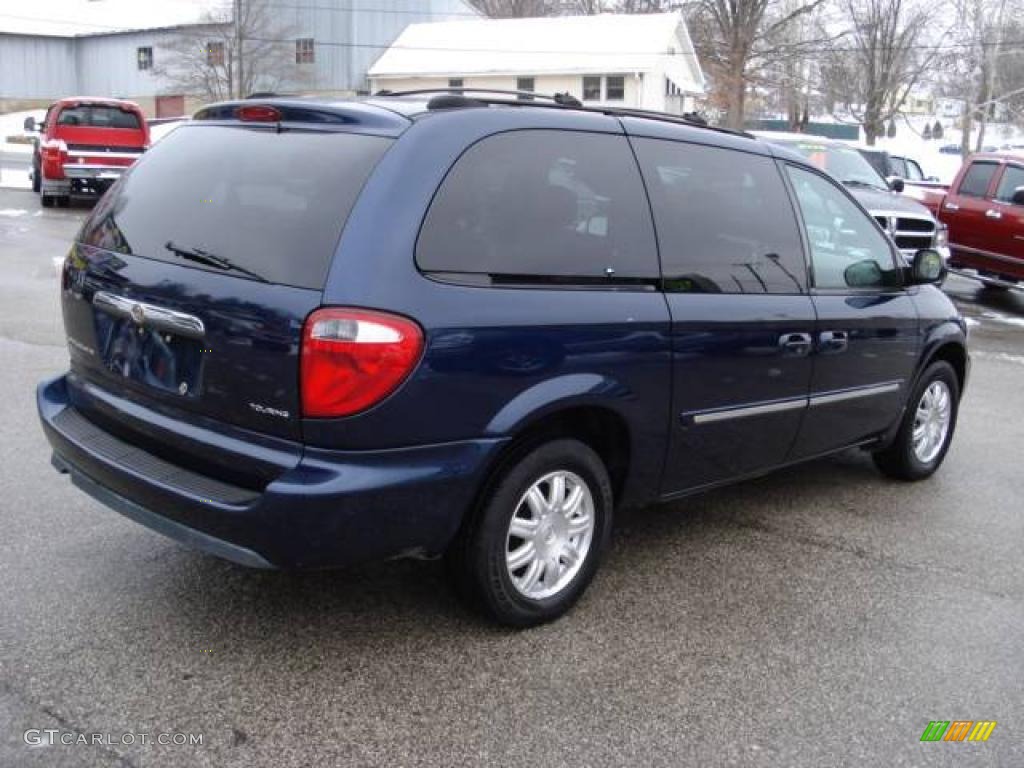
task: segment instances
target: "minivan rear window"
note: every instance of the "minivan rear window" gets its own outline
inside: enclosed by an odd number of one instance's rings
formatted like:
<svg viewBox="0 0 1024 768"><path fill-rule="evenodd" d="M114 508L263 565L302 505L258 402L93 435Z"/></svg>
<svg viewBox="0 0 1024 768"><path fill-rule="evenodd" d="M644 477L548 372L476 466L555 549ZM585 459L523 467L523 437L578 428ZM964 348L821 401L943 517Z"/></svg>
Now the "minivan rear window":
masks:
<svg viewBox="0 0 1024 768"><path fill-rule="evenodd" d="M104 128L128 129L139 130L141 126L138 115L132 111L112 106L88 105L80 105L72 107L67 107L60 112L57 124L63 126L74 126Z"/></svg>
<svg viewBox="0 0 1024 768"><path fill-rule="evenodd" d="M98 205L82 231L81 241L88 245L236 276L257 276L270 282L314 289L322 288L345 221L369 174L392 142L391 138L335 132L307 131L277 131L272 128L184 125L154 146ZM213 258L182 259L185 251ZM230 269L218 268L213 261L231 265Z"/></svg>

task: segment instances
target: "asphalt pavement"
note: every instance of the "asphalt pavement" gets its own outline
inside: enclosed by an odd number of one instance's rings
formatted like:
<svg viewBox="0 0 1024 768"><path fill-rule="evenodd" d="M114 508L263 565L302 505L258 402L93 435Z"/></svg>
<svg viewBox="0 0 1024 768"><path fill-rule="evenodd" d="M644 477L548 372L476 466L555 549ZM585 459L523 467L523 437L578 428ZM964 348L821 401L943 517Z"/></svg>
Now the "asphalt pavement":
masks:
<svg viewBox="0 0 1024 768"><path fill-rule="evenodd" d="M809 766L1024 766L1024 474L1024 293L997 294L956 276L946 286L970 321L973 367L955 439L942 470L928 482L904 484L882 478L863 453L852 452L673 504L646 509L619 518L609 556L586 596L569 617L524 633L495 628L463 608L448 588L439 563L404 561L340 572L298 574L252 571L188 550L100 506L55 472L34 411L34 384L67 367L54 262L63 256L88 207L43 210L28 191L0 190L0 684L0 767L125 766ZM921 743L922 732L932 720L996 720L987 743ZM202 736L202 745L155 744L158 734Z"/></svg>

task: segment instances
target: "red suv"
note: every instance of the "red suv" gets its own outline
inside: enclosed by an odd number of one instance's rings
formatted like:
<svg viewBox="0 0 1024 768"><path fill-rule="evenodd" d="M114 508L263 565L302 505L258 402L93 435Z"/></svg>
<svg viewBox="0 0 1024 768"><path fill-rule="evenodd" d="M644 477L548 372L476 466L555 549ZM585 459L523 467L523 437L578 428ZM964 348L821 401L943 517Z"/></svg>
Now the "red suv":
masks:
<svg viewBox="0 0 1024 768"><path fill-rule="evenodd" d="M29 131L39 130L41 134L33 158L32 178L33 190L41 194L43 206L67 205L70 194L103 193L149 146L149 130L144 116L138 105L127 101L87 98L65 98L50 106L41 125L37 125L32 117L25 120L25 129Z"/></svg>

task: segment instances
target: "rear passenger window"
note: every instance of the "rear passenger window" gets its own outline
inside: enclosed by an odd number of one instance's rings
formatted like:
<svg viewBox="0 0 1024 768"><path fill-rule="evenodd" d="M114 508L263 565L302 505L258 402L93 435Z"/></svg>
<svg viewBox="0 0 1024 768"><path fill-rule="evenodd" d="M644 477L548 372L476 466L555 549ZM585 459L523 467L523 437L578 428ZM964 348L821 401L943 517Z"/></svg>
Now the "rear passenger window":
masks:
<svg viewBox="0 0 1024 768"><path fill-rule="evenodd" d="M993 177L999 165L994 163L974 162L965 174L958 189L958 193L965 196L984 198Z"/></svg>
<svg viewBox="0 0 1024 768"><path fill-rule="evenodd" d="M783 182L773 159L726 149L655 139L638 139L636 147L653 206L666 290L679 292L785 294L805 292L806 270L797 221Z"/></svg>
<svg viewBox="0 0 1024 768"><path fill-rule="evenodd" d="M641 179L625 137L569 131L526 130L499 134L482 140L464 153L443 182L427 214L416 248L417 265L426 272L488 275L493 279L524 277L541 278L658 278L658 264L654 236Z"/></svg>

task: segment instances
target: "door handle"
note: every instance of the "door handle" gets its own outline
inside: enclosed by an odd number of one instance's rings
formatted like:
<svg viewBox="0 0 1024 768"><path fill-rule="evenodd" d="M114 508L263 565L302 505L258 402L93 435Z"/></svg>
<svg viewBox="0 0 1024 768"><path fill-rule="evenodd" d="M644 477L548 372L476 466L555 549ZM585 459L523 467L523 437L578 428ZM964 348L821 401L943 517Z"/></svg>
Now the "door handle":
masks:
<svg viewBox="0 0 1024 768"><path fill-rule="evenodd" d="M959 205L947 201L944 205L945 210L956 211L960 209Z"/></svg>
<svg viewBox="0 0 1024 768"><path fill-rule="evenodd" d="M848 346L848 332L844 331L824 331L819 334L819 343L820 349L823 354L833 354L840 353L846 350Z"/></svg>
<svg viewBox="0 0 1024 768"><path fill-rule="evenodd" d="M778 343L784 354L788 354L796 356L805 356L810 352L812 341L811 335L807 333L787 333L781 335Z"/></svg>
<svg viewBox="0 0 1024 768"><path fill-rule="evenodd" d="M990 209L985 212L985 217L993 219L999 219L1002 217L1002 213L999 211L994 209Z"/></svg>

